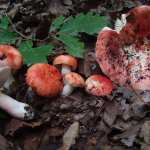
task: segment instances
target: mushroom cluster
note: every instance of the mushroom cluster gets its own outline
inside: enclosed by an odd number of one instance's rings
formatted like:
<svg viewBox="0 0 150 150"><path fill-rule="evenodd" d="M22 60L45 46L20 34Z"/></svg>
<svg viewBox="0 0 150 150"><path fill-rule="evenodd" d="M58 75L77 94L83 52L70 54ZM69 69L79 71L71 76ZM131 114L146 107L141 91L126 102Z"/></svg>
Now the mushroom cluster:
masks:
<svg viewBox="0 0 150 150"><path fill-rule="evenodd" d="M96 48L96 54L97 62L99 63L100 67L105 75L110 78L110 80L120 85L125 87L132 88L135 90L140 90L144 91L146 90L150 90L150 6L143 5L138 7L137 7L132 10L128 13L122 15L122 19L116 21L116 30L113 30L107 27L104 28L99 34L97 39Z"/></svg>
<svg viewBox="0 0 150 150"><path fill-rule="evenodd" d="M63 77L64 85L62 92L62 95L65 99L65 96L69 96L73 91L75 87L85 88L86 92L87 92L94 95L99 96L105 96L108 94L110 94L113 88L113 86L110 80L102 76L98 75L94 75L90 77L85 81L84 80L80 75L74 72L70 72L75 70L77 66L77 60L73 57L69 55L61 55L57 57L56 57L53 62L53 65L56 67L60 70Z"/></svg>
<svg viewBox="0 0 150 150"><path fill-rule="evenodd" d="M57 57L56 57L53 62L53 65L62 71L61 72L61 73L63 77L64 86L62 91L62 95L63 97L68 96L72 93L75 87L82 87L80 88L84 87L84 79L78 74L70 71L74 71L76 69L77 65L77 60L73 57L69 55L61 55Z"/></svg>

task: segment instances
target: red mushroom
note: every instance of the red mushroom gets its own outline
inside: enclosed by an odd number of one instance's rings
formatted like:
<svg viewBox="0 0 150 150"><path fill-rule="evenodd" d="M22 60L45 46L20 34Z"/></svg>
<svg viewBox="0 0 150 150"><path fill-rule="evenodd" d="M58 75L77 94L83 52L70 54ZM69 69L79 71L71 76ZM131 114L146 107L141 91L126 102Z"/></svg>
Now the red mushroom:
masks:
<svg viewBox="0 0 150 150"><path fill-rule="evenodd" d="M29 87L34 88L36 88L37 93L42 96L44 97L51 98L55 97L56 95L62 91L63 87L63 82L61 73L58 70L58 69L51 65L44 63L33 64L27 71L27 74L26 81Z"/></svg>
<svg viewBox="0 0 150 150"><path fill-rule="evenodd" d="M85 86L84 84L85 90L85 91L91 94L98 96L105 96L109 94L111 94L113 87L113 86L110 80L103 76L99 75L92 75L94 76L90 76L85 82Z"/></svg>
<svg viewBox="0 0 150 150"><path fill-rule="evenodd" d="M61 73L63 77L65 74L75 70L77 66L77 60L73 57L69 55L61 55L57 57L56 57L53 62L53 65L57 68L61 70ZM64 79L64 85L67 84L67 83Z"/></svg>
<svg viewBox="0 0 150 150"><path fill-rule="evenodd" d="M13 47L8 45L0 45L0 64L3 66L8 66L12 69L18 69L22 66L23 60L23 58L20 52L20 51Z"/></svg>
<svg viewBox="0 0 150 150"><path fill-rule="evenodd" d="M8 45L0 45L0 65L3 66L8 66L12 69L18 69L22 66L23 60L23 58L20 52L20 51L13 47ZM9 89L9 85L13 82L15 81L15 80L12 75L12 72L11 74L10 72L9 77L5 84L4 85L5 88L8 89Z"/></svg>
<svg viewBox="0 0 150 150"><path fill-rule="evenodd" d="M67 96L69 96L73 91L75 87L82 87L80 88L84 87L84 80L79 74L72 72L70 72L66 74L64 78L68 83L65 85L62 91L62 95Z"/></svg>
<svg viewBox="0 0 150 150"><path fill-rule="evenodd" d="M97 60L104 74L110 78L110 80L115 82L121 86L131 88L131 87L135 90L150 90L150 37L150 6L146 6L144 5L136 8L132 10L127 14L123 15L122 28L117 29L117 33L115 30L111 30L107 28L104 28L99 34L97 39L96 48L96 54Z"/></svg>

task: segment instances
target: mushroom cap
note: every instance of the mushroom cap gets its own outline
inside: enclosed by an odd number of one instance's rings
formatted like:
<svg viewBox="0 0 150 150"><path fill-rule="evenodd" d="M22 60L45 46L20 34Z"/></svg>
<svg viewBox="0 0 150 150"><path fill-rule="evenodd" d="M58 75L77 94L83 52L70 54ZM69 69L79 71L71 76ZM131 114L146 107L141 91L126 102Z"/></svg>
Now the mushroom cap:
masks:
<svg viewBox="0 0 150 150"><path fill-rule="evenodd" d="M113 86L110 80L107 78L103 76L99 75L95 75L91 76L88 78L87 79L85 82L84 88L85 86L85 91L91 94L98 96L105 96L109 94L111 94L113 87Z"/></svg>
<svg viewBox="0 0 150 150"><path fill-rule="evenodd" d="M11 70L9 66L5 66L5 67L0 68L0 87L2 87L7 80L11 71Z"/></svg>
<svg viewBox="0 0 150 150"><path fill-rule="evenodd" d="M150 10L150 6L144 5L141 6L137 7L131 10L129 13L121 15L126 19L124 20L126 20L123 27L120 31L121 32L119 32L126 41L127 42L129 43L134 42L135 44L141 42L141 46L145 37L149 36L150 31L149 27L150 23L150 15L149 17Z"/></svg>
<svg viewBox="0 0 150 150"><path fill-rule="evenodd" d="M36 88L37 93L42 96L44 97L51 98L55 97L56 95L62 91L63 87L63 81L61 73L58 70L58 69L51 65L44 63L33 64L27 71L27 74L26 81L29 87Z"/></svg>
<svg viewBox="0 0 150 150"><path fill-rule="evenodd" d="M150 6L147 6L143 5L145 6L140 6L134 9L126 15L126 23L118 33L114 30L102 30L99 34L97 39L96 48L96 55L97 61L99 64L104 74L110 78L110 80L122 86L130 88L132 87L135 90L140 90L144 91L146 90L150 90L150 37L149 39L150 31Z"/></svg>
<svg viewBox="0 0 150 150"><path fill-rule="evenodd" d="M65 80L67 80L69 85L76 87L82 87L80 88L84 87L84 80L79 74L72 72L68 72L70 73L66 73L66 75L64 77Z"/></svg>
<svg viewBox="0 0 150 150"><path fill-rule="evenodd" d="M64 64L70 65L73 72L76 68L77 66L77 60L73 57L69 55L61 55L57 57L56 57L53 62L53 64L56 68L61 69L61 65Z"/></svg>
<svg viewBox="0 0 150 150"><path fill-rule="evenodd" d="M12 69L17 69L21 68L23 62L23 58L20 52L20 51L13 47L8 45L0 45L0 64L3 66L8 66Z"/></svg>

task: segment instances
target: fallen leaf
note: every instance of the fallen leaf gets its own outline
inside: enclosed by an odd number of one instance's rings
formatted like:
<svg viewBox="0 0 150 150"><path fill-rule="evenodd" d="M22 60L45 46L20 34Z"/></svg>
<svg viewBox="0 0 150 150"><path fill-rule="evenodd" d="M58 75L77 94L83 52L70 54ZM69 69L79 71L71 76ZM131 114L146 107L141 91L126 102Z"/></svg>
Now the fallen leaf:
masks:
<svg viewBox="0 0 150 150"><path fill-rule="evenodd" d="M104 116L103 117L105 122L110 126L112 126L114 122L116 119L117 115L119 115L118 111L120 106L119 105L116 101L110 101L107 105L105 109Z"/></svg>
<svg viewBox="0 0 150 150"><path fill-rule="evenodd" d="M46 128L41 128L39 129L35 132L34 133L30 133L26 136L26 140L25 138L23 145L24 145L24 150L37 150L40 145L41 149L40 150L44 149L45 150L44 146L45 147L51 148L50 147L50 137L55 137L55 140L58 136L62 136L64 132L63 130L55 128L50 128L44 129ZM44 132L44 136L43 134ZM41 141L41 145L40 143Z"/></svg>
<svg viewBox="0 0 150 150"><path fill-rule="evenodd" d="M150 121L147 120L147 122L146 120L142 127L140 135L141 138L144 138L144 140L146 144L150 144Z"/></svg>
<svg viewBox="0 0 150 150"><path fill-rule="evenodd" d="M13 149L17 150L21 150L21 148L15 145L4 138L4 137L0 135L0 150L9 150L7 149L11 150L15 150Z"/></svg>
<svg viewBox="0 0 150 150"><path fill-rule="evenodd" d="M68 14L69 12L68 8L70 7L68 6L63 6L61 5L59 0L50 0L52 1L48 3L47 6L47 13L49 11L57 17L63 16Z"/></svg>
<svg viewBox="0 0 150 150"><path fill-rule="evenodd" d="M132 124L131 128L130 128L126 131L121 134L114 136L114 139L120 139L122 143L125 143L123 144L129 147L133 146L133 144L134 140L141 128L143 123L141 121L140 123L134 124Z"/></svg>
<svg viewBox="0 0 150 150"><path fill-rule="evenodd" d="M78 136L79 128L79 122L74 122L69 128L65 134L63 136L63 140L62 138L63 143L63 147L62 147L58 150L69 150L71 146L71 145L75 144L75 138L79 137Z"/></svg>
<svg viewBox="0 0 150 150"><path fill-rule="evenodd" d="M150 150L150 145L143 142L140 142L141 148L140 146L140 150Z"/></svg>
<svg viewBox="0 0 150 150"><path fill-rule="evenodd" d="M15 8L11 9L11 11L9 11L7 15L8 15L10 19L15 20L13 19L18 18L19 12L19 11L18 7L13 7Z"/></svg>
<svg viewBox="0 0 150 150"><path fill-rule="evenodd" d="M39 120L38 122L34 122L28 123L24 121L13 118L10 123L7 124L5 128L5 134L8 134L12 136L14 135L15 131L19 130L20 128L24 128L25 126L34 128L35 127L40 126L40 125L45 123L49 121L50 119L50 117L48 118L47 119L43 121L44 120Z"/></svg>

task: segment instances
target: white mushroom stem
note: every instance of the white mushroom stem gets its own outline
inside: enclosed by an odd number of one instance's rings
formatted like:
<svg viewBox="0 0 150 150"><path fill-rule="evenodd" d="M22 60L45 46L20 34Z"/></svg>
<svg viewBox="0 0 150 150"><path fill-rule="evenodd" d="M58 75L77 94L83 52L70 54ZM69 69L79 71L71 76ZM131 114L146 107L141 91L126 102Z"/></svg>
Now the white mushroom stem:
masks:
<svg viewBox="0 0 150 150"><path fill-rule="evenodd" d="M11 71L8 78L3 86L8 90L9 90L9 85L10 85L15 81L14 76L13 78Z"/></svg>
<svg viewBox="0 0 150 150"><path fill-rule="evenodd" d="M65 81L64 78L65 74L71 72L71 66L66 64L62 64L61 73L63 77L63 81L65 86L67 83L66 79Z"/></svg>
<svg viewBox="0 0 150 150"><path fill-rule="evenodd" d="M0 108L7 112L8 113L12 116L18 119L25 120L29 120L33 119L35 114L35 110L30 106L28 104L19 102L8 96L0 92Z"/></svg>
<svg viewBox="0 0 150 150"><path fill-rule="evenodd" d="M66 64L62 64L61 73L63 75L64 75L69 72L71 72L71 66Z"/></svg>
<svg viewBox="0 0 150 150"><path fill-rule="evenodd" d="M0 87L2 87L7 80L11 71L11 70L9 66L5 66L5 67L0 68Z"/></svg>
<svg viewBox="0 0 150 150"><path fill-rule="evenodd" d="M9 89L9 85L13 83L15 80L13 76L12 75L11 71L10 70L9 76L4 85L3 85L8 91ZM0 65L0 68L4 67Z"/></svg>
<svg viewBox="0 0 150 150"><path fill-rule="evenodd" d="M73 91L75 87L68 84L67 84L63 87L62 94L64 97L66 96L69 96Z"/></svg>

